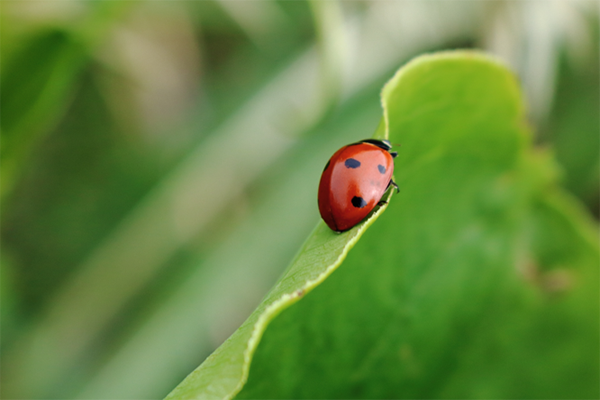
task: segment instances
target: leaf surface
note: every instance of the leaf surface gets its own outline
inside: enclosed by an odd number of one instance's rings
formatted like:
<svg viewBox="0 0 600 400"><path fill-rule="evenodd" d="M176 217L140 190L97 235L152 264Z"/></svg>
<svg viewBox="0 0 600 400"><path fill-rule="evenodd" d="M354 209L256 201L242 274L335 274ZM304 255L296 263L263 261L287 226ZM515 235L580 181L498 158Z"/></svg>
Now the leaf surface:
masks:
<svg viewBox="0 0 600 400"><path fill-rule="evenodd" d="M475 52L449 52L419 57L401 69L383 89L384 129L392 143L401 143L394 175L402 190L375 224L375 218L340 236L333 234L321 222L280 281L242 327L170 394L168 398L286 398L567 398L598 397L598 249L588 217L555 187L553 162L547 155L533 152L523 118L523 105L515 77L498 61ZM343 266L333 273L355 244ZM380 128L376 136L385 136Z"/></svg>

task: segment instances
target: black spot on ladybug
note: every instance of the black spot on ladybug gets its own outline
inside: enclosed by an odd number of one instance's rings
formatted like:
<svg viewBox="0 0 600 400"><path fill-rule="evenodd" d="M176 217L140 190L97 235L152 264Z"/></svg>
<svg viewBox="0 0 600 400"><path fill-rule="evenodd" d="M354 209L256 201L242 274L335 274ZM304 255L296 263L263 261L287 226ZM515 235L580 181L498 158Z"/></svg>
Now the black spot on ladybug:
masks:
<svg viewBox="0 0 600 400"><path fill-rule="evenodd" d="M367 204L367 202L361 197L354 196L351 201L352 205L357 208L362 208L366 206Z"/></svg>
<svg viewBox="0 0 600 400"><path fill-rule="evenodd" d="M323 173L328 168L330 164L330 160L327 161L329 162L327 162L325 167L324 168Z"/></svg>
<svg viewBox="0 0 600 400"><path fill-rule="evenodd" d="M385 174L386 170L386 168L382 165L378 165L378 169L381 174Z"/></svg>
<svg viewBox="0 0 600 400"><path fill-rule="evenodd" d="M345 166L348 168L354 168L352 169L358 168L361 164L358 160L351 158L350 158L345 161Z"/></svg>

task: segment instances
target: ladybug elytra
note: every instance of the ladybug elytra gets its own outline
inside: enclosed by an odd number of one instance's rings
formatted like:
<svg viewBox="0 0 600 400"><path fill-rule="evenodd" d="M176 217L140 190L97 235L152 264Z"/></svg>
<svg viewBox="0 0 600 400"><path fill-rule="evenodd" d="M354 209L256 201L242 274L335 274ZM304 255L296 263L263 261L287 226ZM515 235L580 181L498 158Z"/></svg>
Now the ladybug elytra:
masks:
<svg viewBox="0 0 600 400"><path fill-rule="evenodd" d="M337 232L342 232L351 228L363 220L380 202L383 195L392 184L398 191L398 187L392 178L394 167L393 159L397 156L397 152L390 152L392 146L388 140L365 139L345 146L335 152L326 165L320 180L318 195L319 210L322 218L331 229Z"/></svg>

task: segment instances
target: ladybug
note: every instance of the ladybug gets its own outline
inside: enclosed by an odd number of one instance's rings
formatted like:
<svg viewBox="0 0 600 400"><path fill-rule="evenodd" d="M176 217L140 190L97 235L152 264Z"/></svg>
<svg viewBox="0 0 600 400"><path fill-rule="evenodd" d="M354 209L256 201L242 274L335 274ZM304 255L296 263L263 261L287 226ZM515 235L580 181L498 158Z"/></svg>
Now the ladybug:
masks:
<svg viewBox="0 0 600 400"><path fill-rule="evenodd" d="M394 167L393 159L397 156L397 152L390 152L392 146L388 140L365 139L345 146L335 152L326 165L321 177L318 192L318 204L321 217L332 230L339 233L348 230L363 220L382 201L380 200L391 184L398 191L398 187L392 179Z"/></svg>

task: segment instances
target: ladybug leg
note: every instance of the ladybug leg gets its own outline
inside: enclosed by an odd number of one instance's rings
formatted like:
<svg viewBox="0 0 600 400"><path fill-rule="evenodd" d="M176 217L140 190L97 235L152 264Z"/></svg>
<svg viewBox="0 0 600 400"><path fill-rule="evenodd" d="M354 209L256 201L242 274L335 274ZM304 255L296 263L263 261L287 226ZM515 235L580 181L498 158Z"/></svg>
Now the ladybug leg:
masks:
<svg viewBox="0 0 600 400"><path fill-rule="evenodd" d="M390 152L390 155L393 157L391 158L396 158L398 154L397 152Z"/></svg>
<svg viewBox="0 0 600 400"><path fill-rule="evenodd" d="M395 188L397 193L399 193L400 190L399 189L398 185L392 180L390 180L386 189L387 191L387 187L388 189L390 185L395 187L393 188Z"/></svg>
<svg viewBox="0 0 600 400"><path fill-rule="evenodd" d="M380 200L377 204L378 206L382 206L386 204L388 204L388 202L384 200Z"/></svg>

